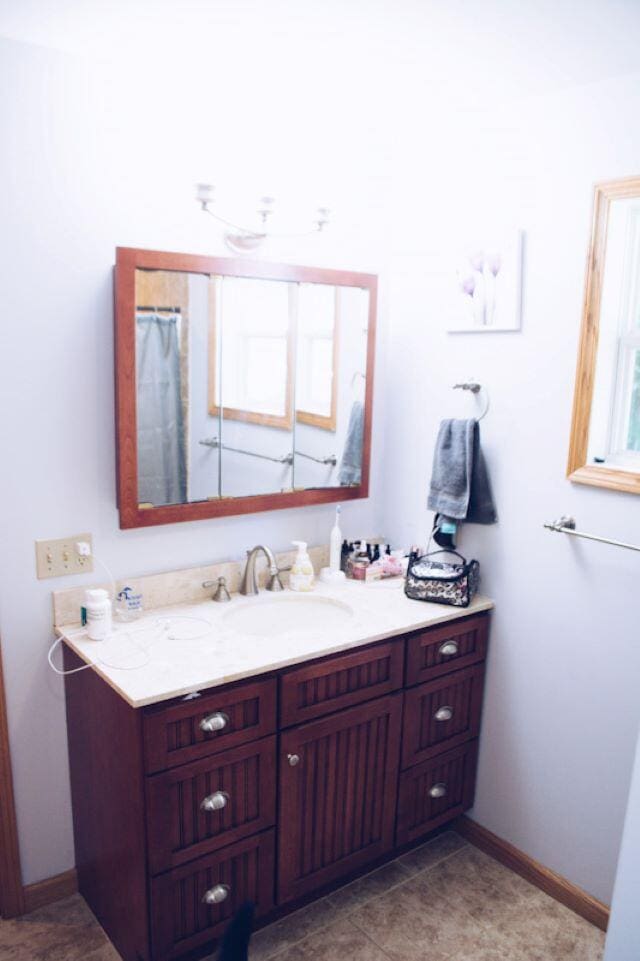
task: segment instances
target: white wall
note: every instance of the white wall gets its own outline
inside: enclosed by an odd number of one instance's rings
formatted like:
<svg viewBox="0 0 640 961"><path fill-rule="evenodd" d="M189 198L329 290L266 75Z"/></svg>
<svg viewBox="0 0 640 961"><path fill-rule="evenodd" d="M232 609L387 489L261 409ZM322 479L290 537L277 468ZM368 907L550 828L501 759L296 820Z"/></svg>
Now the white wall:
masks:
<svg viewBox="0 0 640 961"><path fill-rule="evenodd" d="M638 906L640 902L640 738L638 744L619 861L613 897L611 917L606 942L605 961L636 961L640 956L640 921L638 917Z"/></svg>
<svg viewBox="0 0 640 961"><path fill-rule="evenodd" d="M500 524L492 528L466 527L460 542L464 552L481 559L484 591L496 598L474 819L602 900L610 902L639 718L640 651L635 600L640 569L638 555L549 533L541 525L564 513L574 514L581 529L640 544L640 503L632 496L569 484L565 475L593 182L640 171L640 130L630 121L640 113L640 74L521 102L516 109L450 112L430 121L428 139L398 131L394 204L394 258L391 287L392 340L390 345L385 456L393 470L386 473L386 533L397 540L424 542L434 516L425 510L435 432L442 416L470 416L475 409L472 397L450 390L454 382L474 376L489 388L492 408L480 427L495 489ZM523 325L521 334L447 334L442 310L449 250L484 222L492 229L519 225L527 231Z"/></svg>
<svg viewBox="0 0 640 961"><path fill-rule="evenodd" d="M211 90L223 89L228 61L195 94L189 76L166 71L164 61L154 61L133 86L131 75L94 65L89 73L78 58L0 39L0 221L2 225L0 357L0 408L3 418L0 500L3 504L0 618L24 882L29 883L68 869L74 863L68 779L63 684L48 668L45 654L52 639L50 590L78 583L79 579L37 582L33 540L91 530L96 551L118 575L197 565L242 555L258 541L283 550L296 537L316 544L327 540L334 516L332 505L127 532L119 530L115 499L112 312L112 268L116 245L225 255L215 226L195 205L192 186L200 179L215 180L220 169L228 189L241 195L246 176L255 195L279 181L282 196L300 196L310 207L328 197L341 216L327 239L269 250L269 257L316 265L378 272L384 260L385 227L377 201L385 191L381 149L373 125L353 143L346 119L336 112L324 147L316 142L317 112L291 127L286 117L265 116L263 104L277 97L265 81L260 95L239 85L211 120ZM350 503L344 510L345 529L355 538L375 528L372 500ZM258 170L242 160L268 127ZM332 155L333 130L351 157L348 165ZM383 389L384 350L380 351L377 384ZM379 470L373 469L372 492L380 491ZM380 449L379 431L375 430L374 457ZM383 289L381 311L383 344L385 311ZM297 109L291 97L282 109ZM363 177L363 153L367 155L367 175Z"/></svg>

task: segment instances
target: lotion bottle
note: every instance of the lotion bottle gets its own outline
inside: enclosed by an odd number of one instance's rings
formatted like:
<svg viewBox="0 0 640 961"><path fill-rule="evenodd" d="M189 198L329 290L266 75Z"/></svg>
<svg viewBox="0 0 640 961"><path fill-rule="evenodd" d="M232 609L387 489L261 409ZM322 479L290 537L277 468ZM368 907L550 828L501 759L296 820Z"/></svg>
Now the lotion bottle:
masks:
<svg viewBox="0 0 640 961"><path fill-rule="evenodd" d="M292 541L298 550L291 569L289 581L289 586L291 590L299 592L309 591L313 590L315 578L314 571L307 550L307 546L306 542L298 541Z"/></svg>

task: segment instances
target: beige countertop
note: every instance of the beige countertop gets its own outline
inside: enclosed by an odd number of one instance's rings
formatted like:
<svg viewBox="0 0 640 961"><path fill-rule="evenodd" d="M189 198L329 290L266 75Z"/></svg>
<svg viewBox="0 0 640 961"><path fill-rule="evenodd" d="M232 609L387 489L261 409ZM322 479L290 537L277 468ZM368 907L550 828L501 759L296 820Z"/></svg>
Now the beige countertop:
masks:
<svg viewBox="0 0 640 961"><path fill-rule="evenodd" d="M260 592L259 596L250 598L233 595L231 603L217 604L210 601L158 608L129 623L116 622L111 637L104 641L91 641L84 628L74 625L58 627L57 632L77 655L87 663L132 706L136 708L244 679L404 633L428 627L493 608L493 601L479 595L467 609L410 600L403 593L403 578L369 584L347 581L337 586L319 583L310 595ZM303 604L304 597L327 601L327 624L320 615L315 626L266 636L243 632L232 627L233 613L245 608L295 600ZM330 601L337 602L346 617L334 618L335 607ZM265 625L275 610L265 608Z"/></svg>

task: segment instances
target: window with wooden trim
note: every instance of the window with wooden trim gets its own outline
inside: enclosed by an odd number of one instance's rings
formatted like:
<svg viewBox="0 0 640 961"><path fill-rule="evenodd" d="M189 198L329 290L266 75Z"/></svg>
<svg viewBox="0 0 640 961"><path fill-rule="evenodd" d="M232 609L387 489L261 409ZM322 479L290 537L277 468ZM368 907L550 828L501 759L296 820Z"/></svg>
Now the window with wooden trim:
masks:
<svg viewBox="0 0 640 961"><path fill-rule="evenodd" d="M223 418L243 421L291 431L293 423L293 400L294 316L297 285L282 281L235 277L212 277L213 292L210 298L209 375L209 414L217 416L221 409Z"/></svg>

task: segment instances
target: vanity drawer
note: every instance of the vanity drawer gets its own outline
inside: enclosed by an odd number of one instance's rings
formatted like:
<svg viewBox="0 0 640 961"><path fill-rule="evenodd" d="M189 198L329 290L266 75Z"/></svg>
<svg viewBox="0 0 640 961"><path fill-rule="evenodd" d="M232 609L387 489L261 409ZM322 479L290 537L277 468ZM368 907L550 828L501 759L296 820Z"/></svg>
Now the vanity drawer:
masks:
<svg viewBox="0 0 640 961"><path fill-rule="evenodd" d="M274 831L270 830L225 848L218 852L180 867L153 879L151 883L151 924L152 958L157 961L174 958L218 937L222 934L229 920L242 903L249 900L255 903L257 917L272 909L274 902ZM204 900L208 891L213 903L209 904ZM221 900L213 900L217 895Z"/></svg>
<svg viewBox="0 0 640 961"><path fill-rule="evenodd" d="M276 728L276 680L271 679L224 688L194 699L182 700L167 707L160 705L146 709L144 719L145 764L147 773L153 773L180 765L274 733Z"/></svg>
<svg viewBox="0 0 640 961"><path fill-rule="evenodd" d="M407 768L479 735L484 679L484 665L480 664L466 669L452 673L406 692L403 728L402 767Z"/></svg>
<svg viewBox="0 0 640 961"><path fill-rule="evenodd" d="M287 727L331 713L395 691L402 687L404 644L402 638L322 660L289 671L280 677L280 723L282 727Z"/></svg>
<svg viewBox="0 0 640 961"><path fill-rule="evenodd" d="M396 839L397 846L408 843L430 832L446 821L458 816L472 806L475 787L478 745L477 739L424 762L402 773L400 777Z"/></svg>
<svg viewBox="0 0 640 961"><path fill-rule="evenodd" d="M272 826L275 820L276 782L276 737L271 737L157 774L147 779L147 828L149 867L152 874L157 874Z"/></svg>
<svg viewBox="0 0 640 961"><path fill-rule="evenodd" d="M489 614L481 614L449 622L440 627L434 628L411 635L407 639L407 662L406 685L411 686L423 682L485 659L487 646L489 619Z"/></svg>

